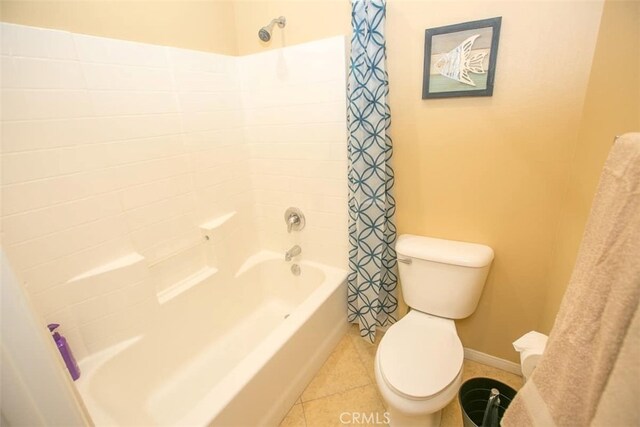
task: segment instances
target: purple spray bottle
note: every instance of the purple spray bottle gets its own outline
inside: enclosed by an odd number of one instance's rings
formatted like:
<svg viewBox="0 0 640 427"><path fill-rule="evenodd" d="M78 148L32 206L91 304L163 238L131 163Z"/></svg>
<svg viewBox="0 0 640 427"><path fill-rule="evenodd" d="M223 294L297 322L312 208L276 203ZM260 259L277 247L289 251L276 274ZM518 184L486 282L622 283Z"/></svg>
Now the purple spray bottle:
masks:
<svg viewBox="0 0 640 427"><path fill-rule="evenodd" d="M49 330L53 333L53 338L55 342L57 347L61 354L66 366L70 373L73 380L77 380L80 376L80 370L65 337L58 333L53 331L61 325L57 324L49 324L48 326Z"/></svg>

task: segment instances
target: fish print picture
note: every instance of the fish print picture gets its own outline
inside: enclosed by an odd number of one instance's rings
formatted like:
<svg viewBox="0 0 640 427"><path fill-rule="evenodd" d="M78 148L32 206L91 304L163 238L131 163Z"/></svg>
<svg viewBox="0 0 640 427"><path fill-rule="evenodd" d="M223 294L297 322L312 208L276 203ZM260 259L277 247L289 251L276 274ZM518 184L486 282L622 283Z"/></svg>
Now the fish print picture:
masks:
<svg viewBox="0 0 640 427"><path fill-rule="evenodd" d="M429 29L425 31L425 48L423 90L422 99L435 98L477 96L491 96L493 92L501 17L488 19Z"/></svg>

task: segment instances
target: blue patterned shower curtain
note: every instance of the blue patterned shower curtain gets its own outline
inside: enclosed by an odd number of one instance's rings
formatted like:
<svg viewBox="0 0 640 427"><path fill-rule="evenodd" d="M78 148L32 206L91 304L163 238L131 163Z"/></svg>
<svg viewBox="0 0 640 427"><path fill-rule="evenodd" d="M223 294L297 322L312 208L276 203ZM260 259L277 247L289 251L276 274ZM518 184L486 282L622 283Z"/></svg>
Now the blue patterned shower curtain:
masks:
<svg viewBox="0 0 640 427"><path fill-rule="evenodd" d="M361 337L374 342L376 327L390 325L396 321L397 303L397 266L395 249L396 231L394 221L395 201L392 195L394 177L390 162L392 155L392 143L388 132L390 124L390 114L387 101L388 91L384 29L386 0L352 0L352 35L348 88L348 116L349 138L348 142L349 216L349 249L348 310L349 321L359 324Z"/></svg>

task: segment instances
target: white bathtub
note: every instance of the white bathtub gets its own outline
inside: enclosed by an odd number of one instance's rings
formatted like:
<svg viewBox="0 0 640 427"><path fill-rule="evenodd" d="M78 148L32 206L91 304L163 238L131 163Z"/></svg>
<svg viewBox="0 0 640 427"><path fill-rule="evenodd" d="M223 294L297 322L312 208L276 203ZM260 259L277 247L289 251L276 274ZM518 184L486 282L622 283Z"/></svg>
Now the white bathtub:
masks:
<svg viewBox="0 0 640 427"><path fill-rule="evenodd" d="M229 425L247 426L258 425L276 425L290 408L346 330L346 271L311 262L300 262L302 275L294 277L279 253L261 252L248 259L234 277L213 277L164 304L154 304L153 313L145 333L109 348L80 362L82 375L76 384L96 425L142 426L159 425L186 426Z"/></svg>

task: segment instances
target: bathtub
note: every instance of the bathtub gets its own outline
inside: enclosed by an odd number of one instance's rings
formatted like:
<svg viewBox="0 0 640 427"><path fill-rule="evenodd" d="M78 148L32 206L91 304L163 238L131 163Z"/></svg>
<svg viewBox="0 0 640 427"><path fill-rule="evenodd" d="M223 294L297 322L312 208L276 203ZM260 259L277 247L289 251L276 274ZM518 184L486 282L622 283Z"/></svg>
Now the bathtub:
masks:
<svg viewBox="0 0 640 427"><path fill-rule="evenodd" d="M155 425L187 426L228 425L248 426L259 425L277 425L305 388L347 329L346 312L346 271L309 261L300 262L301 276L294 276L280 253L262 251L249 258L238 271L228 277L216 275L165 303L152 302L152 315L144 333L112 346L81 361L82 377L75 383L96 425L144 426Z"/></svg>

